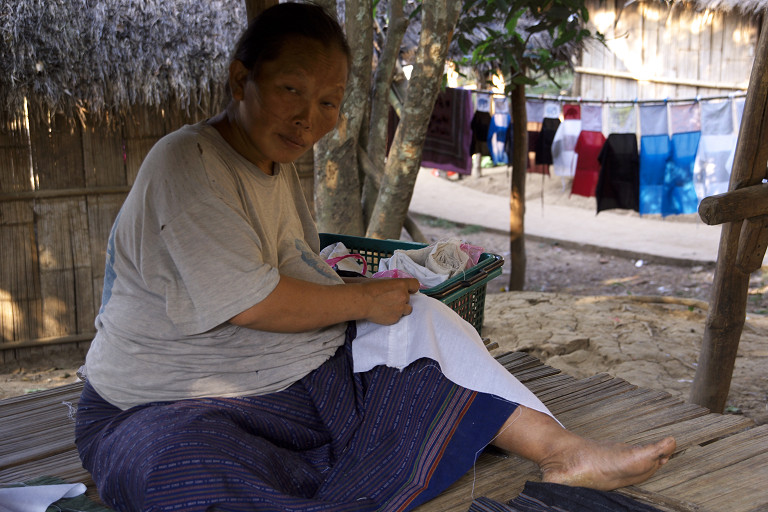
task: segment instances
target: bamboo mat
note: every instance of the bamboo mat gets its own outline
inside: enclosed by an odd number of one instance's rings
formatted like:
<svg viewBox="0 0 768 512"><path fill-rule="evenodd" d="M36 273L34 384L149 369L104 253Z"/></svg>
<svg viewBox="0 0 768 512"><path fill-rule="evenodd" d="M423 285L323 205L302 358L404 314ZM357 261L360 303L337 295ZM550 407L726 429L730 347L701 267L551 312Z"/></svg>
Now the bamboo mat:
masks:
<svg viewBox="0 0 768 512"><path fill-rule="evenodd" d="M531 389L569 429L587 437L630 442L646 442L673 434L678 442L678 453L655 476L641 485L624 488L621 492L666 511L708 511L751 512L768 508L768 425L754 427L753 421L741 416L713 414L700 407L685 403L661 391L640 388L606 374L600 374L584 379L570 377L524 353L507 353L497 357L500 363ZM89 496L96 497L92 481L80 464L73 442L73 421L69 418L70 406L76 405L82 384L71 385L0 401L0 484L25 481L42 476L56 476L68 481L87 483ZM418 512L465 512L474 497L485 496L504 502L516 497L527 480L539 480L538 468L533 463L498 450L489 449L480 456L475 467L439 497L418 508Z"/></svg>

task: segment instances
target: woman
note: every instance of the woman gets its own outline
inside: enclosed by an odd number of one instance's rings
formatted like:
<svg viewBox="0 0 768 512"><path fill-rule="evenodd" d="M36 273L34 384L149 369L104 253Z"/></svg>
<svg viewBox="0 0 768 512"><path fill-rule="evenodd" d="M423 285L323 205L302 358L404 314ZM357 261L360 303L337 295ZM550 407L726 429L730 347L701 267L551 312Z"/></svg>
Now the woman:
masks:
<svg viewBox="0 0 768 512"><path fill-rule="evenodd" d="M345 284L317 255L320 243L291 162L336 125L349 71L349 51L340 27L317 6L283 3L261 13L239 41L228 73L232 99L225 111L206 122L183 128L159 141L148 155L114 225L109 242L102 307L96 322L98 331L86 360L86 383L77 414L76 442L84 467L91 472L104 502L118 510L408 510L438 494L473 465L476 454L490 443L533 460L541 466L544 480L610 489L644 480L666 461L674 450L674 439L642 447L597 444L568 432L547 414L451 383L431 360L416 360L402 371L381 365L363 373L353 373L351 349L358 319L389 326L411 312L410 296L419 289L416 280L375 280Z"/></svg>

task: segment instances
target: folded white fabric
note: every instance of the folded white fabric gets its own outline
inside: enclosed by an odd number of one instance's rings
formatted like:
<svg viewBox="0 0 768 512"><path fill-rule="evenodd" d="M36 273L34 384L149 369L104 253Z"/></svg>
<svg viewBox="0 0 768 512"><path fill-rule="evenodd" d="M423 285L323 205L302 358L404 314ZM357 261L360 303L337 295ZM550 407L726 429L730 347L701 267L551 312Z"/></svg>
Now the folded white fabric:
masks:
<svg viewBox="0 0 768 512"><path fill-rule="evenodd" d="M457 239L449 239L440 241L420 249L410 250L395 250L391 258L384 258L380 260L378 270L383 271L396 269L406 271L418 280L423 287L429 288L439 285L457 273L466 269L471 258L461 247L462 242Z"/></svg>
<svg viewBox="0 0 768 512"><path fill-rule="evenodd" d="M354 372L365 372L380 364L401 369L417 359L428 358L437 362L446 378L458 385L479 392L488 393L544 413L554 417L544 404L527 388L493 358L487 350L475 328L446 305L438 300L422 294L411 295L412 312L393 325L385 326L366 321L357 321L357 335L352 344Z"/></svg>
<svg viewBox="0 0 768 512"><path fill-rule="evenodd" d="M45 512L50 505L63 498L73 498L86 492L86 486L80 482L76 484L64 484L0 488L0 512Z"/></svg>

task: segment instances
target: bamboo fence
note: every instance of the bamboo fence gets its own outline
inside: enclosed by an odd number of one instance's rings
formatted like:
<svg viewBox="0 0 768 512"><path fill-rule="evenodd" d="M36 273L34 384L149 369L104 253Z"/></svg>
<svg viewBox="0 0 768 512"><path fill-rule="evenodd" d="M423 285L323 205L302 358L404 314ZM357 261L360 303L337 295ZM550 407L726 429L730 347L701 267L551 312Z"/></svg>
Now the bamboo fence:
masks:
<svg viewBox="0 0 768 512"><path fill-rule="evenodd" d="M113 222L135 178L144 156L159 138L181 126L204 118L204 112L187 113L171 106L160 108L135 107L116 122L86 116L84 123L66 121L64 116L53 114L46 120L14 119L0 127L0 293L0 362L29 355L40 347L61 343L88 343L94 332L94 320L100 304L107 239Z"/></svg>

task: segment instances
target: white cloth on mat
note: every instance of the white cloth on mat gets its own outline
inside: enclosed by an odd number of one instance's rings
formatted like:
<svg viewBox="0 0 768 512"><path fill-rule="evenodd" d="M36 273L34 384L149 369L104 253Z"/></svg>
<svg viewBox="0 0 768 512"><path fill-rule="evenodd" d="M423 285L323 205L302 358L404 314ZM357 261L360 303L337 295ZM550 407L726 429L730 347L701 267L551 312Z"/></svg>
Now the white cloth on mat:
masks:
<svg viewBox="0 0 768 512"><path fill-rule="evenodd" d="M85 493L86 489L85 485L81 483L70 484L36 485L4 488L0 489L0 512L45 512L50 505L63 498L73 498Z"/></svg>
<svg viewBox="0 0 768 512"><path fill-rule="evenodd" d="M446 378L458 385L475 391L492 394L554 417L545 405L526 387L490 355L476 330L449 307L438 300L422 294L411 295L412 312L393 325L386 326L366 321L357 321L357 335L352 344L354 372L365 372L379 365L401 369L419 358L428 358L437 362Z"/></svg>

